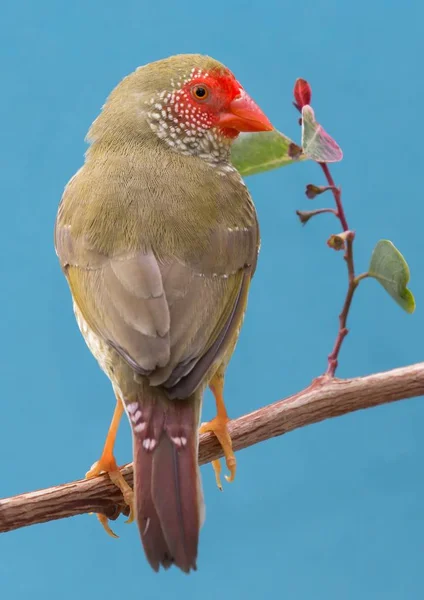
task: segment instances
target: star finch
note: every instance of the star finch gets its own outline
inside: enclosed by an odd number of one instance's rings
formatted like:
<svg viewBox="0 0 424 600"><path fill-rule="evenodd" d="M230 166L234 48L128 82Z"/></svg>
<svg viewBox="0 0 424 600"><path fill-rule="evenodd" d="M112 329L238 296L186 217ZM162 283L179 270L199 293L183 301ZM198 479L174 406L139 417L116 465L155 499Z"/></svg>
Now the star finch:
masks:
<svg viewBox="0 0 424 600"><path fill-rule="evenodd" d="M113 384L118 403L101 458L86 475L94 476L105 470L122 490L127 503L133 504L132 491L119 472L112 450L121 413L125 410L132 428L134 461L134 511L147 559L154 570L174 564L187 573L196 566L199 531L203 517L203 502L197 457L199 419L204 388L209 384L217 400L217 417L202 429L215 432L224 450L233 477L236 464L226 426L228 419L222 397L223 373L235 346L246 307L249 285L256 266L260 235L254 205L241 177L230 162L230 148L240 131L271 131L272 125L228 69L213 59L199 55L179 55L138 68L115 88L88 133L89 147L84 165L68 183L59 208L55 232L56 250L71 290L77 323L90 349Z"/></svg>

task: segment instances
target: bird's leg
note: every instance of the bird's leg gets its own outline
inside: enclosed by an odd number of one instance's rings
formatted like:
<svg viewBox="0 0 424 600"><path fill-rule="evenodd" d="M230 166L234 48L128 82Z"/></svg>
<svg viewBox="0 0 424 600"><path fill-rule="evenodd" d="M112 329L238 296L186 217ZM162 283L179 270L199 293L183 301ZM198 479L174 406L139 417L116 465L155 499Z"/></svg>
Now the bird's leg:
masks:
<svg viewBox="0 0 424 600"><path fill-rule="evenodd" d="M86 474L86 478L89 479L106 472L109 476L111 480L122 492L125 502L130 508L130 514L127 523L133 522L133 491L122 475L116 462L114 455L114 447L119 424L124 410L122 402L118 396L114 412L100 459L93 464L91 468ZM98 512L97 516L107 533L113 537L117 537L110 527L106 516Z"/></svg>
<svg viewBox="0 0 424 600"><path fill-rule="evenodd" d="M229 420L225 405L223 396L224 380L224 367L220 367L210 382L209 386L215 398L217 413L216 417L209 422L202 424L199 431L200 433L213 432L220 443L224 452L227 467L231 475L225 477L227 481L231 482L234 480L236 472L236 459L232 447L232 441L228 431L227 424ZM218 488L222 490L221 480L220 476L221 472L221 467L219 459L212 461Z"/></svg>

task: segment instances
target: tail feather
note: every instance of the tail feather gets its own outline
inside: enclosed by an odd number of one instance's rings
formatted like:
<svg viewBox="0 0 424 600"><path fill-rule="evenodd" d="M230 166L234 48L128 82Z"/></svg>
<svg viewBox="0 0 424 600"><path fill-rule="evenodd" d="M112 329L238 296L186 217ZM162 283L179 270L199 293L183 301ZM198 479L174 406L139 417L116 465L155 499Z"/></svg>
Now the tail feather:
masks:
<svg viewBox="0 0 424 600"><path fill-rule="evenodd" d="M145 450L136 437L134 439L134 465L138 465L142 466L142 476L135 475L134 488L136 500L136 516L145 553L148 560L152 568L157 572L161 565L166 569L173 564L172 555L164 537L159 517L155 508L151 492L152 465L153 463L152 455L146 455Z"/></svg>
<svg viewBox="0 0 424 600"><path fill-rule="evenodd" d="M196 559L200 524L196 486L192 484L196 479L196 473L197 467L194 463L194 453L186 448L177 449L167 436L163 436L153 461L152 494L155 506L164 531L167 543L176 564L184 571L196 570Z"/></svg>
<svg viewBox="0 0 424 600"><path fill-rule="evenodd" d="M134 485L137 520L144 549L148 560L155 572L162 566L167 569L173 563L186 573L196 569L196 563L199 534L203 513L203 505L197 457L198 447L198 425L201 396L196 394L185 400L168 401L164 395L160 398L158 389L145 388L139 402L127 404L127 410L132 424L134 445Z"/></svg>

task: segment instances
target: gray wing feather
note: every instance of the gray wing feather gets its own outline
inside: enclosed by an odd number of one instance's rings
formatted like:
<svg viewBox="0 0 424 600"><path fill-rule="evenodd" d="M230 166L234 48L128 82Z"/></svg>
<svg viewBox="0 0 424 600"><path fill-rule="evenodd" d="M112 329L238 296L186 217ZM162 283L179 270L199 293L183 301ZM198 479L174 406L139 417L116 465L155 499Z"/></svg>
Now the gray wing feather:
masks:
<svg viewBox="0 0 424 600"><path fill-rule="evenodd" d="M56 231L56 249L68 278L76 302L91 328L107 342L140 374L149 376L152 385L163 385L170 397L187 397L195 390L212 364L219 357L231 331L237 312L243 309L243 297L250 278L251 265L256 262L257 232L245 229L213 232L209 250L189 260L189 264L175 258L159 260L152 251L147 251L109 257L97 253L82 239L71 239L69 228L57 226ZM219 315L216 310L217 305L223 307Z"/></svg>

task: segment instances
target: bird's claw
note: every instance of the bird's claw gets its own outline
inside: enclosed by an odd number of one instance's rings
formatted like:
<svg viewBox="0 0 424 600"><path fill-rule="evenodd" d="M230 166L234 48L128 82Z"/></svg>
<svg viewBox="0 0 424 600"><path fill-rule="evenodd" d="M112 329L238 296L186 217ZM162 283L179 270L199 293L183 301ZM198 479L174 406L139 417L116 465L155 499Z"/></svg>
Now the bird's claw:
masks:
<svg viewBox="0 0 424 600"><path fill-rule="evenodd" d="M130 485L127 483L120 470L119 469L114 471L109 472L109 476L111 480L121 491L126 505L130 507L130 512L128 518L124 523L131 524L134 520L134 493Z"/></svg>
<svg viewBox="0 0 424 600"><path fill-rule="evenodd" d="M114 458L113 457L106 461L102 461L102 459L94 463L90 469L86 474L86 479L90 479L98 476L104 473L108 473L109 477L114 485L119 488L123 496L125 504L129 506L130 512L128 519L124 522L131 523L134 521L134 511L133 507L134 503L134 494L132 489L125 479L118 467ZM97 513L97 517L108 535L115 538L119 538L113 531L109 525L109 520L103 513Z"/></svg>
<svg viewBox="0 0 424 600"><path fill-rule="evenodd" d="M116 534L114 532L111 528L109 524L109 520L105 515L101 513L97 513L96 515L99 521L102 525L107 534L114 538L120 537Z"/></svg>
<svg viewBox="0 0 424 600"><path fill-rule="evenodd" d="M207 423L203 423L198 431L201 433L212 432L217 438L223 450L227 467L229 471L229 475L225 475L225 479L229 482L234 481L236 473L236 459L232 447L232 441L227 426L229 419L228 417L223 418L223 417L218 416ZM212 463L218 488L222 491L221 474L221 467L220 460L216 458Z"/></svg>

